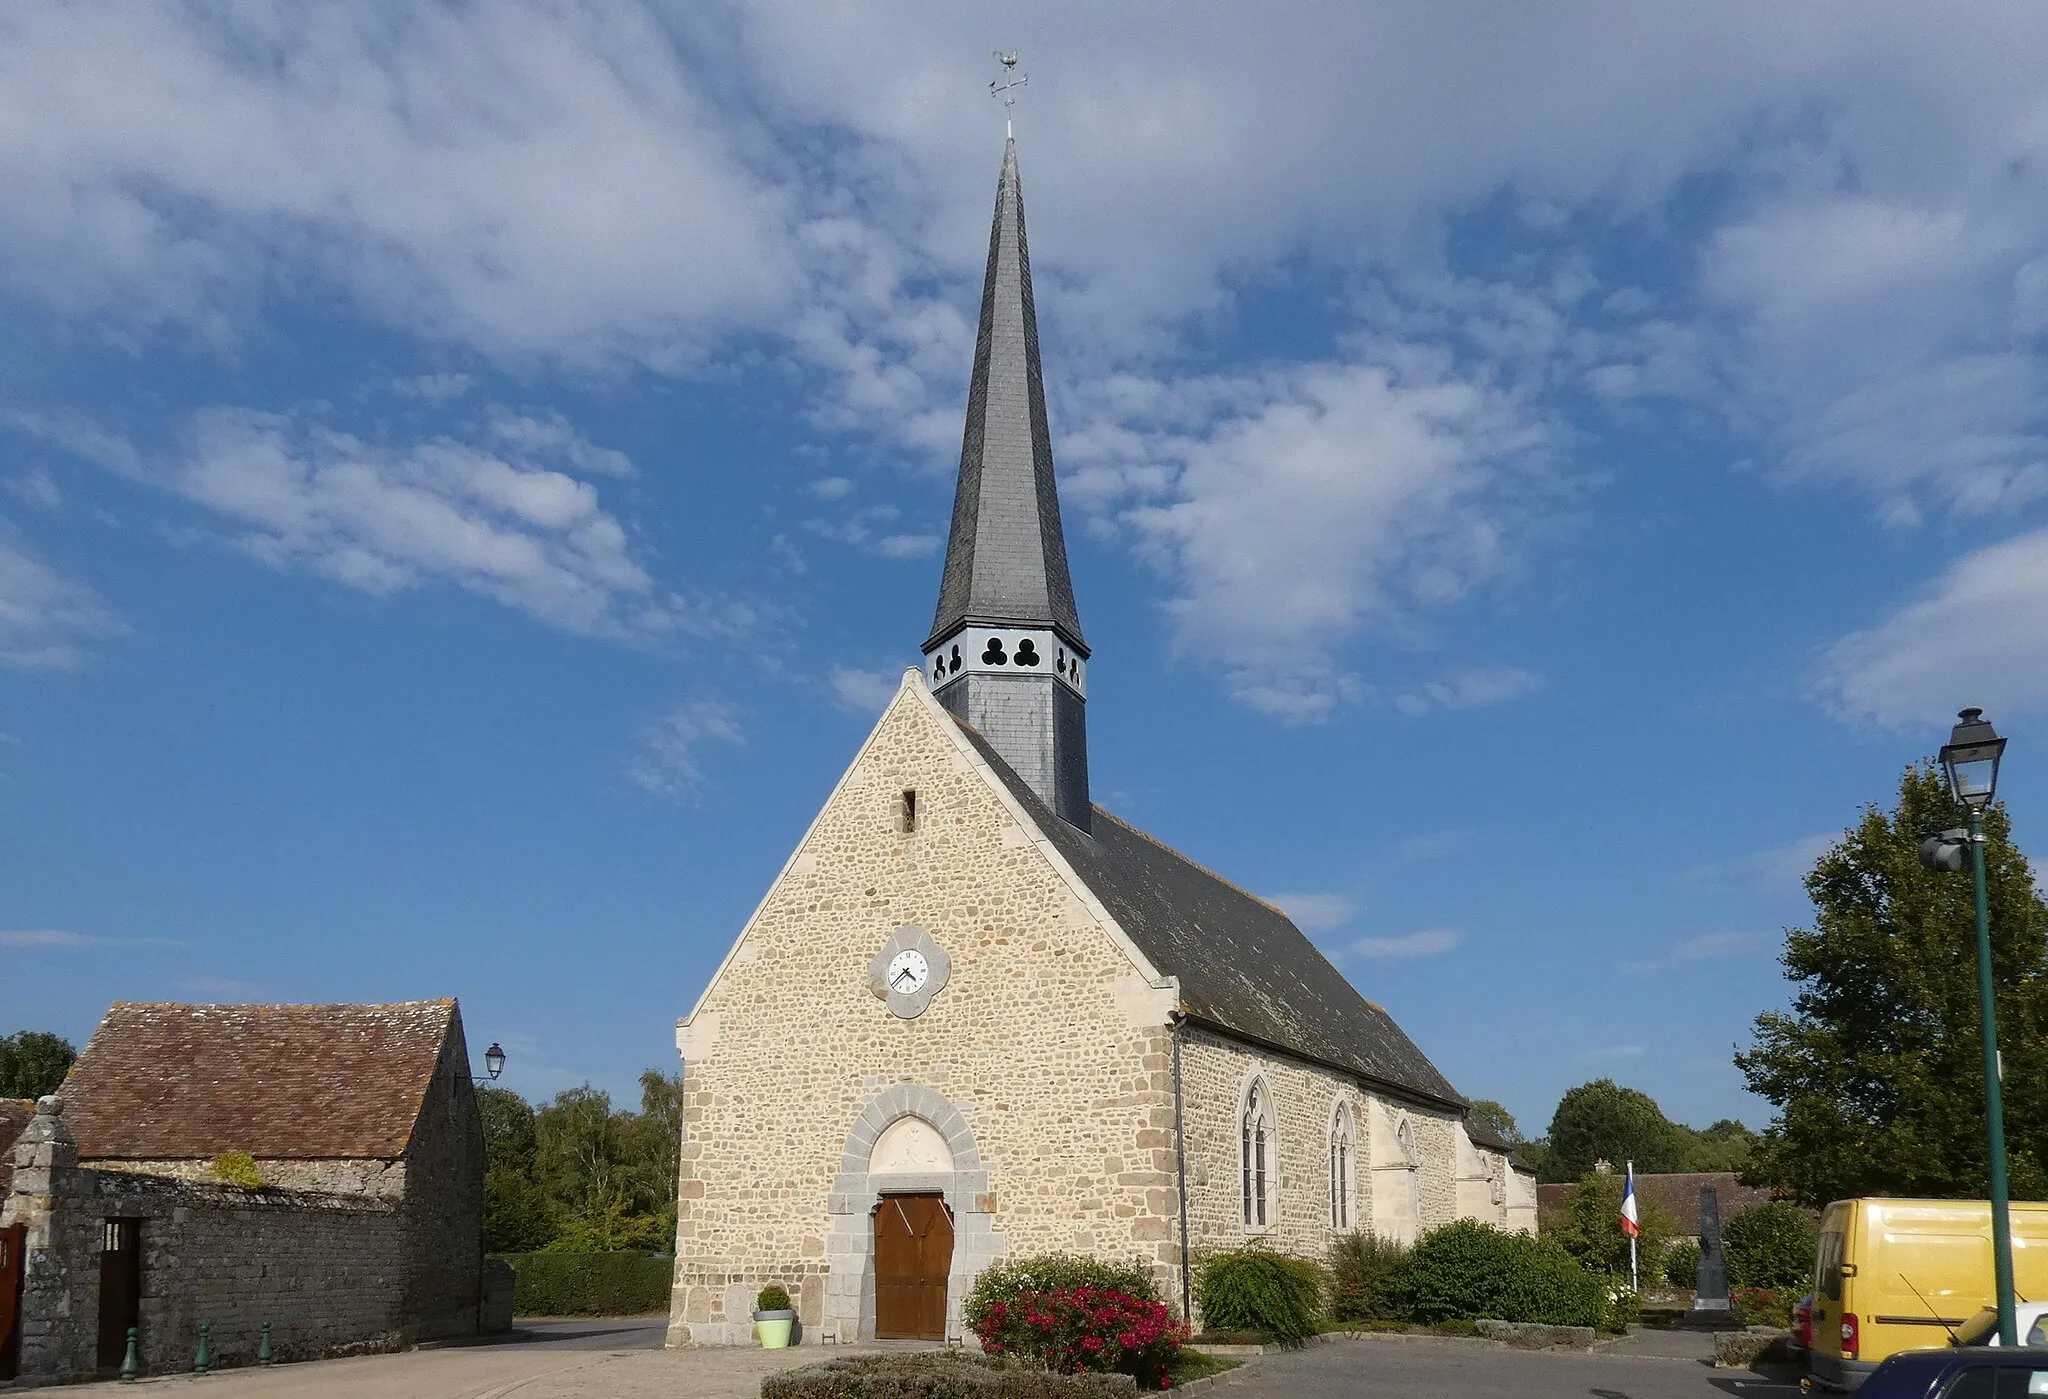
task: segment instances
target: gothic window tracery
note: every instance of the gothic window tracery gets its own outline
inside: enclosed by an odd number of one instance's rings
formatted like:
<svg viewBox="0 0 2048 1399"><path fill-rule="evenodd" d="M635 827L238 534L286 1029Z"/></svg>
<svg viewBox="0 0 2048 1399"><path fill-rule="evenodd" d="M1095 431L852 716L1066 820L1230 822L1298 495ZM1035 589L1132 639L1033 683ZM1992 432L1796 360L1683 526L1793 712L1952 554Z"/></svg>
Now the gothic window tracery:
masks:
<svg viewBox="0 0 2048 1399"><path fill-rule="evenodd" d="M1269 1093L1263 1080L1255 1079L1246 1090L1241 1118L1241 1204L1243 1226L1250 1231L1268 1228L1272 1211L1274 1148L1273 1116Z"/></svg>
<svg viewBox="0 0 2048 1399"><path fill-rule="evenodd" d="M1329 1220L1332 1228L1345 1231L1352 1227L1353 1173L1353 1150L1355 1138L1352 1114L1348 1105L1340 1102L1333 1113L1328 1144L1329 1168Z"/></svg>

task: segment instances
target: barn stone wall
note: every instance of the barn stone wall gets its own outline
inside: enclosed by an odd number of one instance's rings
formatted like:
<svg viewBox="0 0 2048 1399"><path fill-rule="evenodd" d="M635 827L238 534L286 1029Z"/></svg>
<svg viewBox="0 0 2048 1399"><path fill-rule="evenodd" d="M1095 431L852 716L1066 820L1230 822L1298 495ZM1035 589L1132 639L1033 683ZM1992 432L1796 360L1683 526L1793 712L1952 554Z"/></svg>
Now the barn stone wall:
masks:
<svg viewBox="0 0 2048 1399"><path fill-rule="evenodd" d="M480 1116L470 1075L467 1045L458 1019L451 1029L426 1092L403 1163L404 1185L402 1207L408 1247L405 1313L411 1337L422 1340L474 1334L478 1330L483 1280L483 1185L487 1161Z"/></svg>
<svg viewBox="0 0 2048 1399"><path fill-rule="evenodd" d="M391 1349L404 1343L406 1232L401 1214L385 1205L353 1198L199 1184L155 1175L137 1175L78 1168L75 1150L56 1113L40 1113L16 1145L14 1188L0 1211L0 1224L29 1224L20 1352L20 1377L32 1381L78 1380L93 1375L99 1313L100 1245L104 1220L139 1219L143 1266L138 1350L144 1367L157 1373L191 1368L201 1322L209 1325L213 1363L226 1367L254 1361L263 1320L271 1322L273 1351L282 1360Z"/></svg>
<svg viewBox="0 0 2048 1399"><path fill-rule="evenodd" d="M1165 1027L1173 991L1151 986L1103 927L1084 890L1067 881L945 727L954 723L920 690L903 688L678 1037L684 1058L684 1121L670 1343L744 1343L757 1288L777 1281L794 1296L806 1339L860 1336L871 1239L867 1218L884 1188L858 1159L859 1125L882 1130L874 1105L904 1090L884 1114L942 1102L975 1144L972 1180L961 1187L949 1329L957 1331L960 1296L989 1257L1063 1249L1143 1261L1166 1279L1177 1249L1170 1065ZM900 1019L868 989L868 963L900 925L922 927L950 957L950 981L915 1020ZM901 793L917 790L917 830L900 831Z"/></svg>

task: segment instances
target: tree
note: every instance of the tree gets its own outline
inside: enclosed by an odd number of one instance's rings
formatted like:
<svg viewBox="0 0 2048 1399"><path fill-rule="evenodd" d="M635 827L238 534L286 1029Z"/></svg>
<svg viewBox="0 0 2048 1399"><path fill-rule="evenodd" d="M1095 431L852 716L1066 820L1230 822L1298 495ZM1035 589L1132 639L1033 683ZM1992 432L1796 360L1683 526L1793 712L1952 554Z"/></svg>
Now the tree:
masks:
<svg viewBox="0 0 2048 1399"><path fill-rule="evenodd" d="M1726 1172L1740 1174L1749 1168L1758 1136L1740 1122L1732 1119L1721 1119L1704 1129L1693 1130L1690 1170L1705 1172Z"/></svg>
<svg viewBox="0 0 2048 1399"><path fill-rule="evenodd" d="M487 1161L491 1169L509 1169L526 1176L531 1177L536 1153L534 1109L517 1092L482 1084L476 1094L484 1134Z"/></svg>
<svg viewBox="0 0 2048 1399"><path fill-rule="evenodd" d="M1621 1087L1608 1078L1571 1088L1561 1099L1547 1134L1548 1148L1538 1178L1548 1184L1582 1179L1602 1159L1618 1169L1632 1160L1638 1173L1678 1171L1689 1168L1692 1147L1688 1130L1669 1121L1654 1100L1639 1090Z"/></svg>
<svg viewBox="0 0 2048 1399"><path fill-rule="evenodd" d="M1511 1147L1520 1147L1525 1140L1513 1115L1501 1104L1493 1100L1473 1100L1468 1107L1472 1115L1490 1124Z"/></svg>
<svg viewBox="0 0 2048 1399"><path fill-rule="evenodd" d="M34 1099L57 1092L77 1055L75 1046L52 1032L22 1031L0 1039L0 1098Z"/></svg>
<svg viewBox="0 0 2048 1399"><path fill-rule="evenodd" d="M1629 1241L1621 1226L1620 1211L1624 1177L1617 1173L1593 1171L1582 1178L1564 1205L1541 1220L1541 1235L1558 1243L1585 1268L1622 1284L1629 1280ZM1654 1285L1664 1276L1665 1255L1679 1233L1676 1219L1661 1208L1638 1199L1638 1221L1642 1231L1637 1241L1638 1274Z"/></svg>
<svg viewBox="0 0 2048 1399"><path fill-rule="evenodd" d="M1790 1012L1757 1016L1752 1046L1734 1057L1750 1088L1780 1110L1757 1142L1749 1178L1785 1188L1808 1206L1866 1194L1982 1198L1988 1189L1972 879L1970 875L1929 871L1918 864L1917 845L1929 833L1969 824L1930 762L1906 769L1892 812L1872 806L1814 866L1805 883L1816 913L1811 928L1789 930L1780 963L1798 989ZM2025 857L2012 845L2007 812L1995 805L1984 813L1993 971L2001 1042L2012 1194L2037 1199L2048 1190L2048 915Z"/></svg>

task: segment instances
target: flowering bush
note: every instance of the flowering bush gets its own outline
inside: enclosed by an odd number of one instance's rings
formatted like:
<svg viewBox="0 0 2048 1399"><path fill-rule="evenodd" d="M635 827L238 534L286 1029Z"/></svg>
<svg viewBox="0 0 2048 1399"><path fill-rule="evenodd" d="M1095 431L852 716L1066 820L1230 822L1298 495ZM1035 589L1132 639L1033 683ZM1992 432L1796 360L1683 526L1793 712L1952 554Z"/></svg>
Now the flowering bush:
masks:
<svg viewBox="0 0 2048 1399"><path fill-rule="evenodd" d="M1758 1325L1787 1328L1791 1325L1791 1309L1794 1298L1790 1290L1776 1290L1759 1287L1736 1287L1731 1289L1730 1298L1737 1317L1744 1325Z"/></svg>
<svg viewBox="0 0 2048 1399"><path fill-rule="evenodd" d="M970 1304L966 1320L988 1354L1017 1356L1056 1372L1111 1371L1131 1374L1142 1389L1165 1389L1170 1384L1169 1371L1179 1352L1184 1329L1170 1318L1164 1305L1120 1291L1081 1285Z"/></svg>

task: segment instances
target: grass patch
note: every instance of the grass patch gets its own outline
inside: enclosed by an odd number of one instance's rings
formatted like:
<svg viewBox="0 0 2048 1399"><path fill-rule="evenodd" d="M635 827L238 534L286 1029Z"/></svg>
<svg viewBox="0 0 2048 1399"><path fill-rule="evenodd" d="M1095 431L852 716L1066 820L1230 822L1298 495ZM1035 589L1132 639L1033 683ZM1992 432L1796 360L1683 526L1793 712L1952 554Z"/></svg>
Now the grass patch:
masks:
<svg viewBox="0 0 2048 1399"><path fill-rule="evenodd" d="M1210 1355L1194 1349L1182 1348L1170 1372L1174 1386L1179 1387L1196 1380L1207 1378L1241 1366L1242 1362L1236 1358Z"/></svg>
<svg viewBox="0 0 2048 1399"><path fill-rule="evenodd" d="M1253 1330L1211 1331L1191 1337L1188 1344L1196 1346L1209 1345L1257 1345L1272 1344L1273 1338L1265 1332Z"/></svg>

